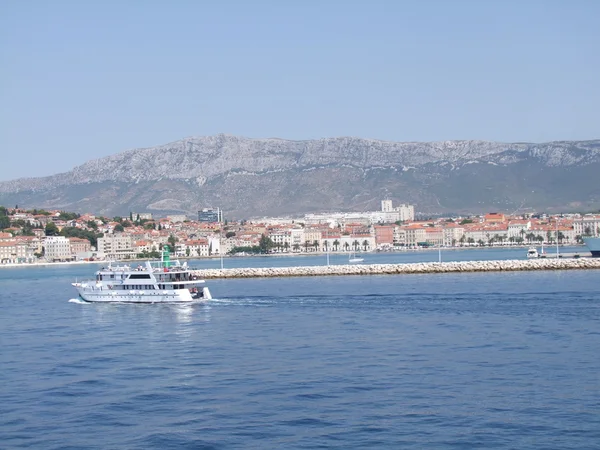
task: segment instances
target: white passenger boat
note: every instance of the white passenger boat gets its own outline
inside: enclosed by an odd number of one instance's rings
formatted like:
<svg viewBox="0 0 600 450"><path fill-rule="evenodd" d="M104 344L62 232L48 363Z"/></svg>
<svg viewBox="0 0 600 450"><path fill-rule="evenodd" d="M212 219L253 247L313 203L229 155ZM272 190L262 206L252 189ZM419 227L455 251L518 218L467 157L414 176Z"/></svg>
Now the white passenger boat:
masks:
<svg viewBox="0 0 600 450"><path fill-rule="evenodd" d="M539 256L539 254L536 248L534 247L530 247L527 252L527 258L538 258Z"/></svg>
<svg viewBox="0 0 600 450"><path fill-rule="evenodd" d="M110 263L97 272L95 280L72 283L83 300L90 302L158 303L178 303L212 299L211 294L204 280L196 279L185 262L182 266L178 261L170 261L168 255L160 261L147 261L142 265L134 266Z"/></svg>

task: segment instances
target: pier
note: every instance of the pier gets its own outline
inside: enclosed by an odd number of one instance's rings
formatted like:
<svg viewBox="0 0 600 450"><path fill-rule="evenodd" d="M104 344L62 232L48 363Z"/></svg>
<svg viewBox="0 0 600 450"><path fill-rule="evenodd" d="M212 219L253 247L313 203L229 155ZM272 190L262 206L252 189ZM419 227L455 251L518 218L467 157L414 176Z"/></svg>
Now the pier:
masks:
<svg viewBox="0 0 600 450"><path fill-rule="evenodd" d="M424 274L433 273L462 273L485 272L518 271L573 270L600 269L600 258L558 259L539 258L528 260L461 261L457 262L433 262L417 263L344 265L254 268L206 269L191 271L195 275L204 279L227 278L297 277L306 276L376 275Z"/></svg>

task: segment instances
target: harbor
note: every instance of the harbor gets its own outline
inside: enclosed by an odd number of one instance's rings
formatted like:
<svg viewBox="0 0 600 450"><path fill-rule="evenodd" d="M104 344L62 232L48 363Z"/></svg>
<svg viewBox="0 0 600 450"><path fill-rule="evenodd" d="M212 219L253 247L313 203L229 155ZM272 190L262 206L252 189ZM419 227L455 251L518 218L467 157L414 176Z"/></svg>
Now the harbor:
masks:
<svg viewBox="0 0 600 450"><path fill-rule="evenodd" d="M283 277L328 276L359 275L390 275L413 274L456 273L524 271L565 270L587 270L600 269L600 258L568 258L542 258L523 260L464 261L385 264L337 265L251 268L247 267L215 269L204 269L191 271L196 276L204 279L227 278L250 278Z"/></svg>

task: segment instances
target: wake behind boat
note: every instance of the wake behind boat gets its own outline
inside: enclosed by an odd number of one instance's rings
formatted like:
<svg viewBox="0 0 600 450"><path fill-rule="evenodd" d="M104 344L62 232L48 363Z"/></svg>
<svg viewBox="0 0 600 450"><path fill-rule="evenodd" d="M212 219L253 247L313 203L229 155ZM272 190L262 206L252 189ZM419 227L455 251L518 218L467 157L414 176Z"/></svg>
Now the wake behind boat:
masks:
<svg viewBox="0 0 600 450"><path fill-rule="evenodd" d="M72 283L82 299L88 302L115 302L138 303L170 303L191 302L204 299L209 301L212 297L208 287L204 286L205 281L197 279L192 274L186 263L182 265L177 261L170 261L168 255L163 252L163 259L159 261L146 261L144 265L140 265L135 268L125 264L115 265L111 263L97 272L95 280Z"/></svg>

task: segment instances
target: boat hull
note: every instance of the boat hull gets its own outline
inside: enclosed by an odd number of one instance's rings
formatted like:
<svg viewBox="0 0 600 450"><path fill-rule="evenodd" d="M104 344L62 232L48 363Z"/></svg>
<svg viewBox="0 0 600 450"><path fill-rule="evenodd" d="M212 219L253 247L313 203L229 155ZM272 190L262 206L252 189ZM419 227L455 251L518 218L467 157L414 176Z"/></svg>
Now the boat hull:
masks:
<svg viewBox="0 0 600 450"><path fill-rule="evenodd" d="M75 286L77 288L80 298L87 302L102 303L189 303L213 299L207 287L202 288L201 294L197 296L193 296L188 290L168 291L161 292L145 291L109 291L105 290L99 291L92 290Z"/></svg>
<svg viewBox="0 0 600 450"><path fill-rule="evenodd" d="M592 255L592 257L600 257L600 237L583 237L583 241L590 251Z"/></svg>

